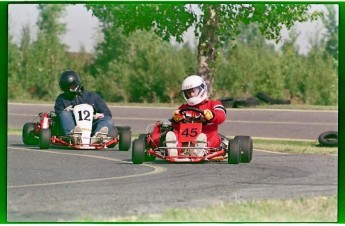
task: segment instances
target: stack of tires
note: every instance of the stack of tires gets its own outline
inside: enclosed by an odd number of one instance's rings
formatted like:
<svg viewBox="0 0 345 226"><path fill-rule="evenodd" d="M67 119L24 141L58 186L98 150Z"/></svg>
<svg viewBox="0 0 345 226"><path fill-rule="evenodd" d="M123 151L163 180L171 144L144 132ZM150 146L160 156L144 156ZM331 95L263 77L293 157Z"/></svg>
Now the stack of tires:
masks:
<svg viewBox="0 0 345 226"><path fill-rule="evenodd" d="M282 104L286 105L287 104L291 104L291 101L286 99L276 99L271 97L265 93L263 92L259 92L255 97L245 98L239 98L235 99L230 97L226 98L220 99L221 102L225 108L235 108L250 107L254 107L258 105L260 105L260 101L264 102L268 104Z"/></svg>
<svg viewBox="0 0 345 226"><path fill-rule="evenodd" d="M271 104L291 104L291 101L290 100L282 99L276 99L272 98L268 95L266 93L260 92L256 95L257 98L266 103Z"/></svg>

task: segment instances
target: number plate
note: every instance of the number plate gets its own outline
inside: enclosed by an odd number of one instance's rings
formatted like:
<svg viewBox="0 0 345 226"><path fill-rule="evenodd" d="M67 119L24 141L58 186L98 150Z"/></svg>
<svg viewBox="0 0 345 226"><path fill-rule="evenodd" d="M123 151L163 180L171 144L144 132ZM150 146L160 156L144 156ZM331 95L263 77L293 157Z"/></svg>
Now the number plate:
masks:
<svg viewBox="0 0 345 226"><path fill-rule="evenodd" d="M201 132L202 128L202 124L200 123L181 123L180 126L179 141L182 142L194 142L196 138Z"/></svg>

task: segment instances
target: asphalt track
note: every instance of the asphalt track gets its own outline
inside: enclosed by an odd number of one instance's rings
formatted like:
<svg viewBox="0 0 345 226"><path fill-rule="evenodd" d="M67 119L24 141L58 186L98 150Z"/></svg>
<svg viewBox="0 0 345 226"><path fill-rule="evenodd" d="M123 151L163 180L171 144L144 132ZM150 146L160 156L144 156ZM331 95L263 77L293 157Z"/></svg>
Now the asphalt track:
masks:
<svg viewBox="0 0 345 226"><path fill-rule="evenodd" d="M7 167L7 217L9 222L78 222L87 219L113 219L118 217L146 213L155 214L171 208L200 207L221 202L238 202L242 200L281 198L309 196L328 196L337 194L338 174L338 157L331 155L302 155L278 154L255 149L252 162L248 164L230 165L225 162L211 162L200 164L170 164L160 160L140 165L131 164L131 151L125 152L117 151L118 147L99 151L89 151L71 150L55 146L47 150L41 150L34 146L23 146L20 136L8 136ZM329 130L337 130L337 112L301 111L282 111L242 110L228 109L229 121L221 129L223 134L230 136L242 134L258 137L270 137L290 139L305 139L316 140L319 133ZM170 116L172 108L161 109L113 107L114 119L119 125L131 125L133 134L144 133L146 125ZM23 122L31 121L34 115L42 111L51 110L51 106L10 105L8 113L8 128L21 128Z"/></svg>

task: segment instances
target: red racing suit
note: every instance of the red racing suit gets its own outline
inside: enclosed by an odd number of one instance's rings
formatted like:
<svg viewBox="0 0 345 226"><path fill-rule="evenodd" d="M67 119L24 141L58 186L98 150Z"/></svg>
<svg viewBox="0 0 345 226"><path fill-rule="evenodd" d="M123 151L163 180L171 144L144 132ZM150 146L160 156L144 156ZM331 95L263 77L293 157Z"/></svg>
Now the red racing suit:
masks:
<svg viewBox="0 0 345 226"><path fill-rule="evenodd" d="M184 104L179 107L178 110L188 107L192 107L197 108L203 111L207 109L212 111L214 117L204 125L202 126L202 130L201 132L206 134L209 147L219 147L221 143L221 138L218 133L218 126L225 121L226 117L226 110L219 100L206 100L197 105L191 106L187 105L189 104ZM160 142L160 133L159 124L157 122L151 135L151 139L153 140L147 141L152 143L156 146L159 146ZM175 123L173 119L172 120L174 129L174 133L175 133L178 141L178 135L179 127L180 123ZM192 111L186 111L187 116L192 114L194 115L199 113ZM181 146L181 143L178 143L178 146Z"/></svg>

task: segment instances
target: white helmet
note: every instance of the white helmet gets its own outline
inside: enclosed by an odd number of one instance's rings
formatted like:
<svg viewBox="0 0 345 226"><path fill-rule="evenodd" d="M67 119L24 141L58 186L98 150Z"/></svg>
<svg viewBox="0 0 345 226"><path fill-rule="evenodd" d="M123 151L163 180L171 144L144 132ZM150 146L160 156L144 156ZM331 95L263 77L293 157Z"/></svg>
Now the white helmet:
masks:
<svg viewBox="0 0 345 226"><path fill-rule="evenodd" d="M184 99L185 99L187 104L191 106L197 105L203 101L207 98L207 86L203 78L197 75L191 75L186 78L183 82L181 88L183 95Z"/></svg>

